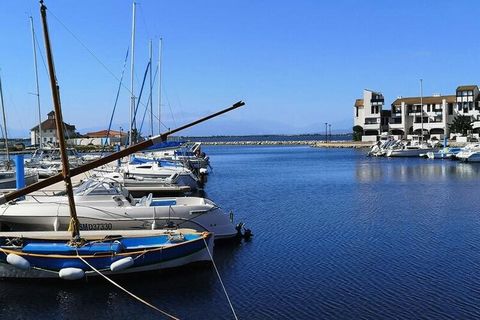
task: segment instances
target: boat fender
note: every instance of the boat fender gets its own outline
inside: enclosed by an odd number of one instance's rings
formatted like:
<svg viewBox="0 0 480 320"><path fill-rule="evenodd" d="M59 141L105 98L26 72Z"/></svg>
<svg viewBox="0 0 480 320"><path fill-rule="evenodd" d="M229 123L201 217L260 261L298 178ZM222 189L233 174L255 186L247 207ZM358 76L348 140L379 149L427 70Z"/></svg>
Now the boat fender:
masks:
<svg viewBox="0 0 480 320"><path fill-rule="evenodd" d="M10 264L18 268L23 270L27 270L30 269L30 265L29 261L22 257L18 255L13 253L9 253L6 258L6 261Z"/></svg>
<svg viewBox="0 0 480 320"><path fill-rule="evenodd" d="M134 261L132 257L127 257L116 261L111 264L110 269L113 272L120 271L130 267L134 264Z"/></svg>
<svg viewBox="0 0 480 320"><path fill-rule="evenodd" d="M68 280L77 280L83 278L85 274L84 270L77 268L70 267L68 268L64 268L59 271L59 276L61 279Z"/></svg>

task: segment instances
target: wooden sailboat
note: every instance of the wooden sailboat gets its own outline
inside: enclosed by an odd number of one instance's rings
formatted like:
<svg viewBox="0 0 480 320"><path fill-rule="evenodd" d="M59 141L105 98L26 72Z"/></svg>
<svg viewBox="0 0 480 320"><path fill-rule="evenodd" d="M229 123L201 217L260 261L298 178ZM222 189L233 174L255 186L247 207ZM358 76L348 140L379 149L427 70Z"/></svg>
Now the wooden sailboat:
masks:
<svg viewBox="0 0 480 320"><path fill-rule="evenodd" d="M244 105L241 101L228 108L120 151L77 168L69 169L63 132L59 90L56 80L47 25L46 8L41 0L40 5L52 94L56 117L56 125L63 166L62 173L19 190L0 196L0 203L4 203L63 180L67 190L70 212L70 232L44 232L0 233L0 277L24 277L29 278L58 277L69 280L80 279L87 275L97 275L107 273L131 273L173 267L196 261L209 260L210 251L213 245L213 234L206 232L199 233L192 230L112 231L93 231L80 233L79 223L76 212L71 181L71 177L131 154L161 141L165 141L168 135L184 129Z"/></svg>

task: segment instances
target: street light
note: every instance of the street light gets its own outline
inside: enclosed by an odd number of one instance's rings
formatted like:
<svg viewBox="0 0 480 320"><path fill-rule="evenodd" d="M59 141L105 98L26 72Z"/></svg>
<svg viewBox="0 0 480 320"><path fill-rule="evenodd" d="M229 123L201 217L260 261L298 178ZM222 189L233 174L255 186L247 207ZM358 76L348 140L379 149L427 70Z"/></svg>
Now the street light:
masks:
<svg viewBox="0 0 480 320"><path fill-rule="evenodd" d="M329 124L329 135L330 143L332 140L331 125L332 124Z"/></svg>
<svg viewBox="0 0 480 320"><path fill-rule="evenodd" d="M328 123L325 122L325 143L327 143L327 129Z"/></svg>

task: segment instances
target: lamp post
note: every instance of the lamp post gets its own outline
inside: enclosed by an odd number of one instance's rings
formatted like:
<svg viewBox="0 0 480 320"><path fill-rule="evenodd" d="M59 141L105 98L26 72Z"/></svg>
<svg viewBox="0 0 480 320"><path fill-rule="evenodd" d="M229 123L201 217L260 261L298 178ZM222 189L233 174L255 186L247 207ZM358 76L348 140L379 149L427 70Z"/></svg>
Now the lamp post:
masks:
<svg viewBox="0 0 480 320"><path fill-rule="evenodd" d="M329 137L331 143L332 140L331 125L332 124L327 125L329 126Z"/></svg>
<svg viewBox="0 0 480 320"><path fill-rule="evenodd" d="M327 143L327 129L328 123L325 122L325 143Z"/></svg>

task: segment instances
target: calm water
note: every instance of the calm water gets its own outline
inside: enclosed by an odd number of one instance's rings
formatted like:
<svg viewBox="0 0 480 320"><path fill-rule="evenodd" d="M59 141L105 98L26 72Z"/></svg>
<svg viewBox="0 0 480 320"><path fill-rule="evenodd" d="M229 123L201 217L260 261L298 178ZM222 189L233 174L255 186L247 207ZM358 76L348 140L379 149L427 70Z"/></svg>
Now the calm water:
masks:
<svg viewBox="0 0 480 320"><path fill-rule="evenodd" d="M480 166L446 161L431 161L420 159L396 159L366 158L362 151L347 149L316 149L305 147L211 147L204 150L211 156L214 169L207 186L207 196L225 208L234 210L236 218L245 221L255 234L252 241L235 246L216 246L215 260L240 319L402 319L423 318L446 319L480 319L480 199L479 192ZM84 282L20 282L6 281L0 283L1 318L70 319L94 318L99 319L155 319L158 315L103 280ZM208 266L118 280L125 287L161 308L183 319L231 319L232 315L213 269Z"/></svg>

